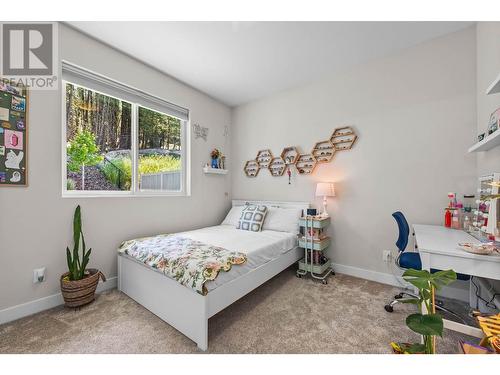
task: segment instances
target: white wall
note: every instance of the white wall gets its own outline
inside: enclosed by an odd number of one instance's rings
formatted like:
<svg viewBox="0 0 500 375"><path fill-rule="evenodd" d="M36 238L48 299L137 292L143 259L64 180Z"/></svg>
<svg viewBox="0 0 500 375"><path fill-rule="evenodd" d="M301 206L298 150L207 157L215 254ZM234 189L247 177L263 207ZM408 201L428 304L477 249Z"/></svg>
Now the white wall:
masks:
<svg viewBox="0 0 500 375"><path fill-rule="evenodd" d="M59 276L66 270L65 247L71 244L71 223L73 211L77 203L82 206L84 230L87 242L93 250L90 266L100 268L108 277L116 276L116 250L121 241L134 237L183 230L215 224L221 221L230 205L230 180L228 176L205 176L200 167L208 160L211 147L220 147L229 154L229 144L223 136L224 126L230 125L230 109L207 96L118 52L64 25L60 25L60 57L64 59L156 95L190 110L191 121L210 128L208 142L192 139L192 197L126 198L93 198L79 199L61 198L61 92L32 91L30 99L29 148L29 188L0 188L0 310L59 292ZM32 284L32 269L47 266L47 281L36 285Z"/></svg>
<svg viewBox="0 0 500 375"><path fill-rule="evenodd" d="M485 94L487 88L493 80L497 78L500 73L500 22L480 22L477 26L477 134L487 131L489 117L492 112L500 107L500 94L488 95ZM500 172L500 146L489 151L478 153L477 160L477 172L479 176L493 172ZM500 291L500 281L492 282L496 291Z"/></svg>
<svg viewBox="0 0 500 375"><path fill-rule="evenodd" d="M500 22L480 22L477 26L477 134L487 132L488 122L490 116L492 112L500 107L500 94L488 95L485 94L487 88L500 74ZM479 175L487 174L493 172L500 172L500 146L489 151L478 153L477 163Z"/></svg>
<svg viewBox="0 0 500 375"><path fill-rule="evenodd" d="M392 56L328 77L319 82L277 94L234 109L232 118L233 198L314 201L315 183L321 181L335 181L337 196L330 201L329 208L333 221L330 232L334 239L331 254L335 263L382 273L390 272L382 259L382 249L395 249L397 230L391 212L402 209L411 223L441 224L443 220L447 192L454 191L460 194L475 191L476 157L465 153L476 133L476 113L475 108L476 86L475 28L470 28L406 50ZM285 146L296 145L304 152L309 152L316 141L328 139L334 128L351 124L359 134L359 139L352 151L339 152L331 163L320 165L312 176L297 176L295 171L290 186L286 177L271 177L268 171L261 171L256 178L246 178L242 169L245 161L254 158L258 150L269 147L277 156Z"/></svg>

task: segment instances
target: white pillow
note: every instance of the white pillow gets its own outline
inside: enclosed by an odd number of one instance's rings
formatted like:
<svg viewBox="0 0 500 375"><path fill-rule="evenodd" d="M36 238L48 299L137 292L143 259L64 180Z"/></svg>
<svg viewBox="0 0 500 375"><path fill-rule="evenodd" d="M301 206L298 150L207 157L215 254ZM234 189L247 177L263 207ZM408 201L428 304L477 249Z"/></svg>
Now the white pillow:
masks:
<svg viewBox="0 0 500 375"><path fill-rule="evenodd" d="M294 208L288 208L268 207L268 211L263 226L263 230L270 230L283 232L287 232L295 234L299 234L299 220L302 215L302 210Z"/></svg>
<svg viewBox="0 0 500 375"><path fill-rule="evenodd" d="M231 225L235 227L237 226L241 216L242 211L245 206L236 206L231 208L223 222L222 221L221 225Z"/></svg>

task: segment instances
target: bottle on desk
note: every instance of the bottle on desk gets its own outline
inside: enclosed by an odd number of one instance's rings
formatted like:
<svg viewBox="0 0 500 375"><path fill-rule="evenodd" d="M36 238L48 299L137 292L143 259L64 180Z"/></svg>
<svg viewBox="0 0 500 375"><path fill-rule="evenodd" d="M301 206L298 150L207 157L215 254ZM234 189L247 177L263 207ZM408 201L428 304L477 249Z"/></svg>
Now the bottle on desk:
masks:
<svg viewBox="0 0 500 375"><path fill-rule="evenodd" d="M452 218L451 210L448 208L446 208L445 211L445 218L444 223L445 227L450 228L451 228Z"/></svg>
<svg viewBox="0 0 500 375"><path fill-rule="evenodd" d="M456 229L461 229L460 216L460 211L461 210L457 209L452 210L451 228Z"/></svg>

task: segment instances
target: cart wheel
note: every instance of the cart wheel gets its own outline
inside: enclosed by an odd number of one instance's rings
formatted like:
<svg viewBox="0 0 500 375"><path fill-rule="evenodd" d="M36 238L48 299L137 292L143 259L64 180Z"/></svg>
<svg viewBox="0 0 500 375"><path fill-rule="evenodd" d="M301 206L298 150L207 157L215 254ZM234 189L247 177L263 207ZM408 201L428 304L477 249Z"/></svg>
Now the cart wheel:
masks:
<svg viewBox="0 0 500 375"><path fill-rule="evenodd" d="M325 279L323 279L322 282L325 286L326 285L328 284L328 281Z"/></svg>
<svg viewBox="0 0 500 375"><path fill-rule="evenodd" d="M403 298L403 294L401 293L396 295L395 294L394 299L399 299Z"/></svg>
<svg viewBox="0 0 500 375"><path fill-rule="evenodd" d="M392 306L388 305L385 305L384 308L386 311L392 313L394 311Z"/></svg>

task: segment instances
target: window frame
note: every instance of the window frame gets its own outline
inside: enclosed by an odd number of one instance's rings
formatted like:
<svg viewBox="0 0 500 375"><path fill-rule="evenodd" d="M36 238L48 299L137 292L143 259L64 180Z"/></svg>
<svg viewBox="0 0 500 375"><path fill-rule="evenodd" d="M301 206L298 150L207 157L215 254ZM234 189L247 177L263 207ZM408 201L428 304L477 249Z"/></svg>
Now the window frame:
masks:
<svg viewBox="0 0 500 375"><path fill-rule="evenodd" d="M61 112L62 116L61 120L62 126L61 150L62 178L62 198L69 198L127 197L158 197L167 196L178 197L191 195L191 187L190 178L191 172L190 149L190 124L189 111L186 119L182 119L176 116L169 114L167 110L161 111L149 107L143 104L118 97L92 88L63 78L61 81ZM66 84L71 84L104 95L126 102L131 104L131 143L132 175L131 188L129 191L89 190L67 190L67 148L66 99ZM138 114L139 106L168 116L178 118L181 122L181 187L179 191L167 190L141 190L138 185L138 140L139 118Z"/></svg>

